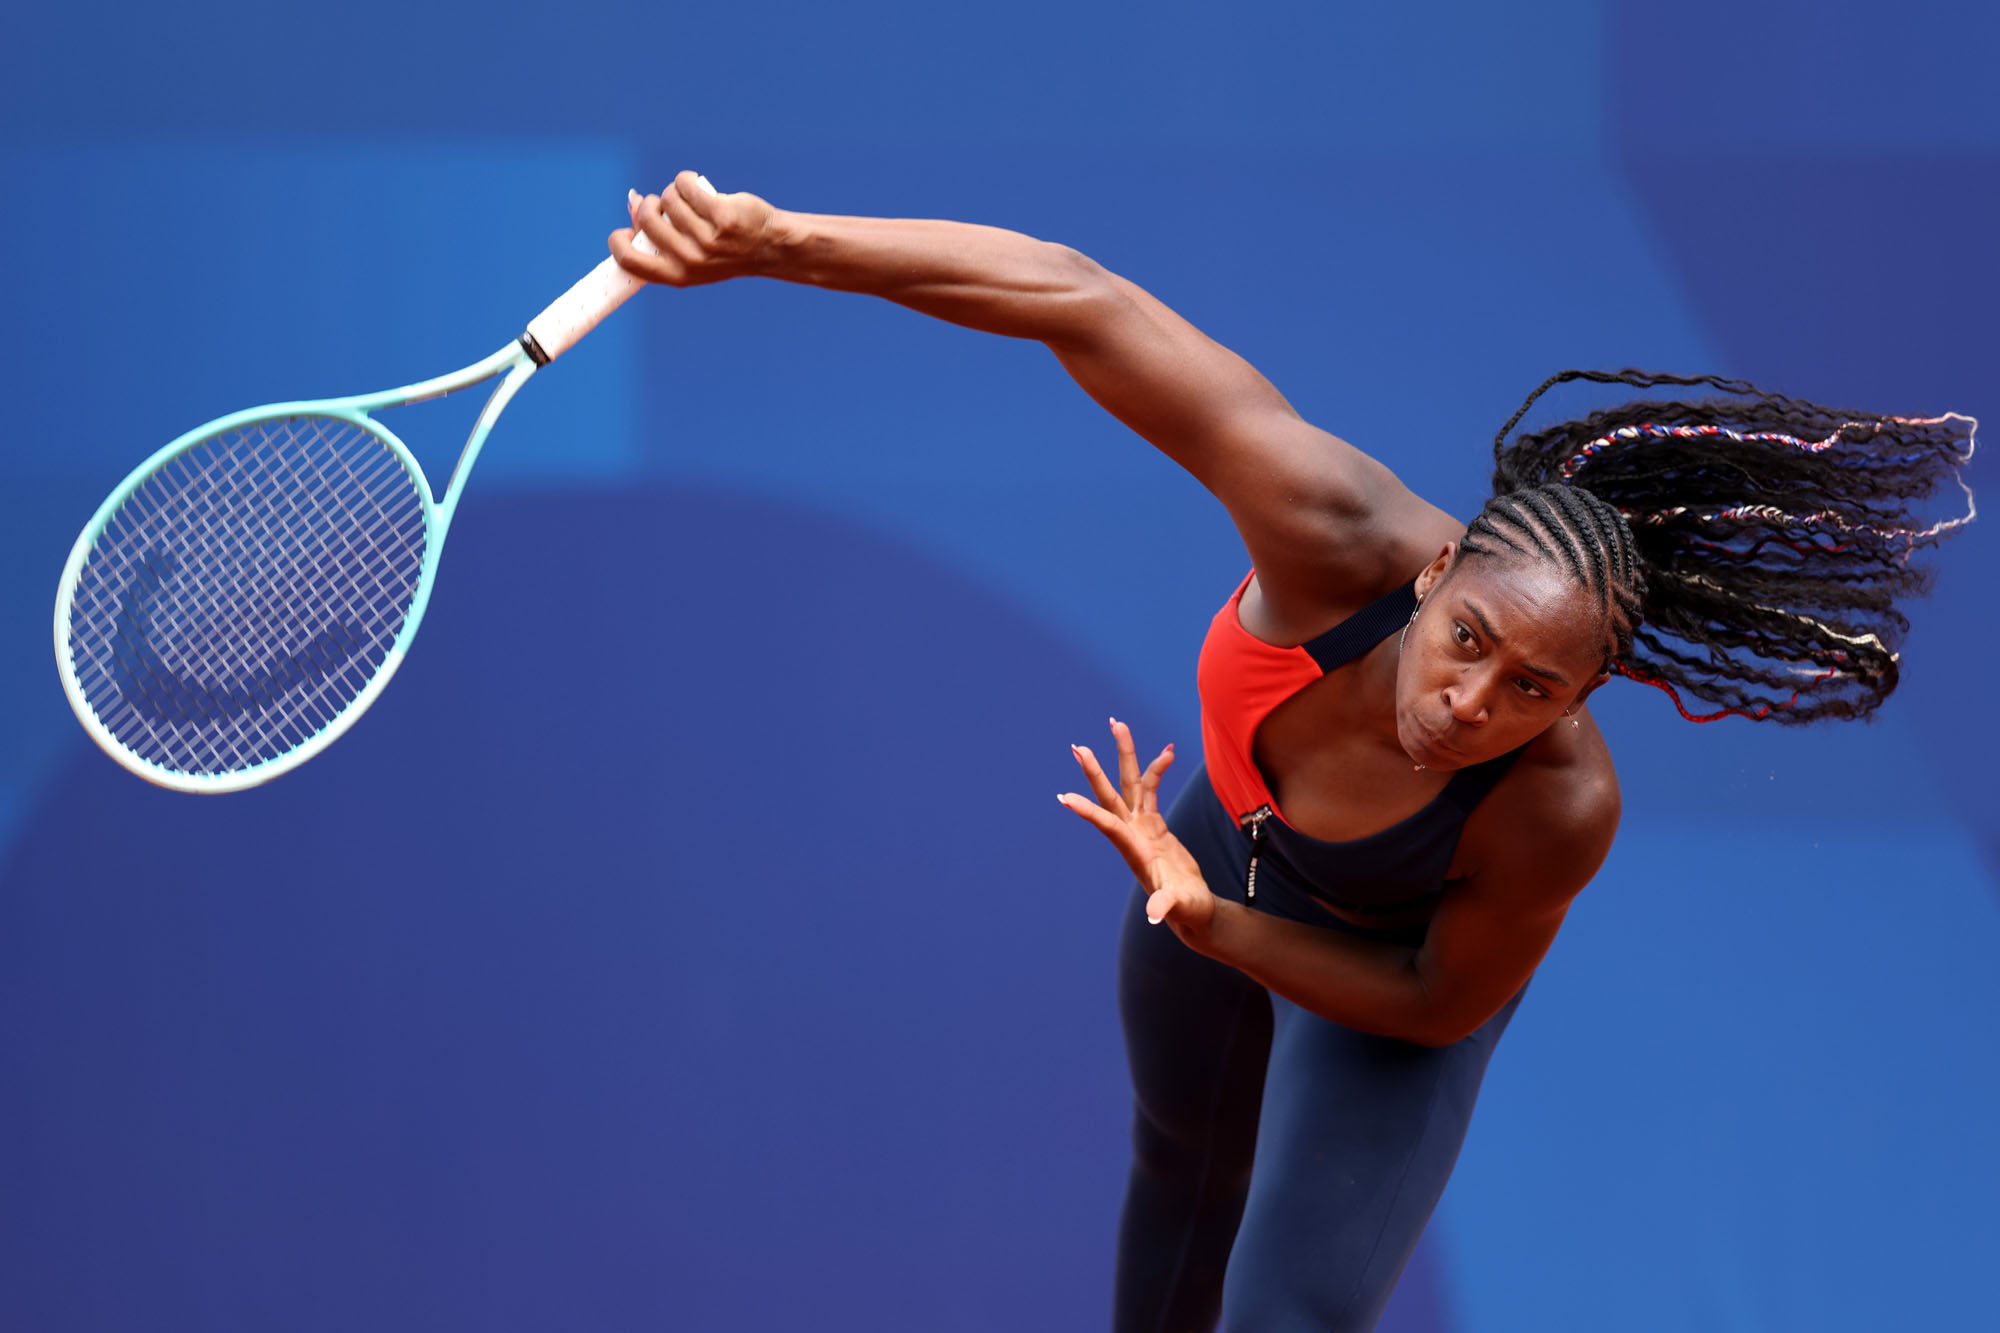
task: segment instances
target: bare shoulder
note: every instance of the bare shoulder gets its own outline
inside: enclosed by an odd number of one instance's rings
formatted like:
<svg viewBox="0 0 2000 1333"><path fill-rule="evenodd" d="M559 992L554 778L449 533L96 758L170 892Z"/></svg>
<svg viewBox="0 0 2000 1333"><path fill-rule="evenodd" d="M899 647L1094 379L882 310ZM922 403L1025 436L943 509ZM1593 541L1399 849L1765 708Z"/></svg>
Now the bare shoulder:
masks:
<svg viewBox="0 0 2000 1333"><path fill-rule="evenodd" d="M1412 491L1390 468L1336 436L1295 417L1288 422L1270 422L1274 452L1301 459L1284 491L1288 503L1273 507L1274 495L1266 491L1260 522L1236 522L1256 569L1260 604L1244 612L1262 622L1257 632L1276 641L1303 641L1407 580L1433 560L1446 543L1462 537L1465 525Z"/></svg>
<svg viewBox="0 0 2000 1333"><path fill-rule="evenodd" d="M1611 850L1622 812L1622 799L1614 764L1602 734L1586 713L1576 728L1562 722L1531 742L1506 776L1468 819L1455 873L1530 896L1566 900L1587 884Z"/></svg>

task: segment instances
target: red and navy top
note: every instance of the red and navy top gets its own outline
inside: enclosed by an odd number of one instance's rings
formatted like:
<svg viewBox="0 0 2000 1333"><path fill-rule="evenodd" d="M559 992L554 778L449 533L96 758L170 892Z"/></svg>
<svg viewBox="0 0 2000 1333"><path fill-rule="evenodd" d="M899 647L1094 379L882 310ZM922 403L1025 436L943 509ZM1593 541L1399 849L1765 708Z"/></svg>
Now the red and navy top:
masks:
<svg viewBox="0 0 2000 1333"><path fill-rule="evenodd" d="M1202 710L1202 738L1209 782L1226 811L1250 837L1245 900L1259 908L1319 925L1328 915L1316 905L1294 901L1300 893L1357 913L1400 912L1441 895L1465 818L1509 770L1519 750L1458 771L1437 798L1408 818L1367 837L1331 843L1301 833L1286 822L1252 756L1256 729L1277 706L1314 681L1361 656L1408 623L1418 603L1412 583L1396 589L1304 645L1282 648L1257 639L1241 626L1240 603L1252 571L1214 618L1199 657L1197 677Z"/></svg>

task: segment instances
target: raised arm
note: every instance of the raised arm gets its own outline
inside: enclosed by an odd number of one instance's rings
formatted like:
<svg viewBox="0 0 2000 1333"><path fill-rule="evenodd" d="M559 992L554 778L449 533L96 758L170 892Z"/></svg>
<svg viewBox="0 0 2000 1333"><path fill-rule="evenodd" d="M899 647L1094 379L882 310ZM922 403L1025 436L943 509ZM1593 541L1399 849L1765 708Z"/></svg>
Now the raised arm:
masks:
<svg viewBox="0 0 2000 1333"><path fill-rule="evenodd" d="M787 212L749 194L709 195L689 172L660 196L633 196L633 220L661 251L652 257L633 249L628 230L612 234L611 250L628 269L652 280L685 287L740 276L761 276L880 297L967 328L1044 342L1094 400L1189 471L1225 505L1249 549L1266 595L1301 607L1341 599L1337 583L1375 584L1388 563L1408 563L1377 539L1381 532L1409 531L1413 514L1436 515L1380 464L1304 420L1252 365L1203 334L1151 295L1071 249L998 228L944 221L855 218Z"/></svg>

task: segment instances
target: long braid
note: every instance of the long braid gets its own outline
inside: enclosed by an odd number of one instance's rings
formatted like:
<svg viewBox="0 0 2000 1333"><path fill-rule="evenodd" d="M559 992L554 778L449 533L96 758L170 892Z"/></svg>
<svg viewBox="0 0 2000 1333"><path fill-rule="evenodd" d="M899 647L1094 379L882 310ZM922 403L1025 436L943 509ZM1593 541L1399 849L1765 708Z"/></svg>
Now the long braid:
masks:
<svg viewBox="0 0 2000 1333"><path fill-rule="evenodd" d="M1495 556L1501 547L1554 560L1603 601L1611 668L1670 693L1683 716L1702 722L1732 714L1789 723L1867 715L1895 688L1900 670L1896 646L1908 626L1895 601L1928 588L1929 572L1908 563L1915 548L1939 541L1974 517L1969 487L1965 515L1925 524L1912 510L1933 493L1971 457L1976 421L1956 414L1920 419L1839 411L1720 377L1570 370L1551 377L1532 392L1495 438L1494 497L1468 528L1467 554ZM1576 380L1638 388L1707 386L1729 396L1705 402L1635 401L1507 440L1507 435L1549 388ZM1720 706L1708 714L1689 713L1681 692Z"/></svg>

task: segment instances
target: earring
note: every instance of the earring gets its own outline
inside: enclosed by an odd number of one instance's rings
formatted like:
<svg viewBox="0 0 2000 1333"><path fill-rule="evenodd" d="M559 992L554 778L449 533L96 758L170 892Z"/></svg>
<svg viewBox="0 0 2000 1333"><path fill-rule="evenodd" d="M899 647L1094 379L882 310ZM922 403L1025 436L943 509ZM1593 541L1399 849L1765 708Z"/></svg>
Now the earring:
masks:
<svg viewBox="0 0 2000 1333"><path fill-rule="evenodd" d="M1564 710L1562 716L1569 719L1572 727L1575 728L1580 727L1580 721L1574 716L1575 708Z"/></svg>
<svg viewBox="0 0 2000 1333"><path fill-rule="evenodd" d="M1416 600L1409 620L1404 627L1399 642L1399 655L1406 647L1408 630L1413 624L1421 608L1421 595ZM1425 766L1420 764L1413 765L1413 771L1418 772L1425 771Z"/></svg>

